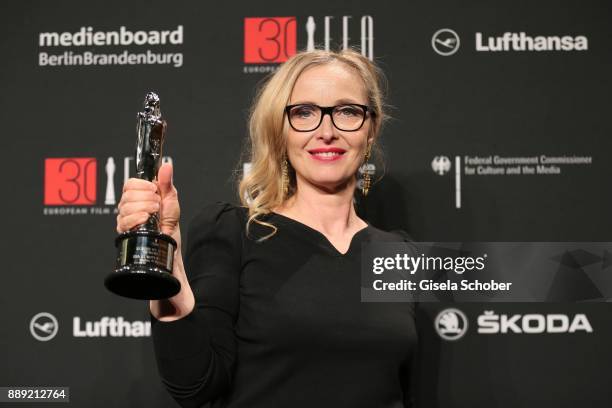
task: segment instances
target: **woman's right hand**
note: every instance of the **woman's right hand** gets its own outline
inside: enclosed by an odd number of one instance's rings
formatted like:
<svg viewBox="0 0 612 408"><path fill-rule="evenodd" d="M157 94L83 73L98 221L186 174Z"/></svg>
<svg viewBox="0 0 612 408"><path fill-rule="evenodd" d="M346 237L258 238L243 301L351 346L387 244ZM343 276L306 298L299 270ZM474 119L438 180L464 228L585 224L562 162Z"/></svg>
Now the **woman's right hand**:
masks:
<svg viewBox="0 0 612 408"><path fill-rule="evenodd" d="M159 219L161 232L174 238L177 243L174 260L173 274L181 284L181 291L172 298L165 300L150 300L150 309L153 316L159 320L168 321L176 320L183 317L192 311L195 303L193 293L188 282L183 265L181 253L181 238L179 222L180 210L177 191L172 182L173 169L171 164L167 163L160 167L157 182L150 182L142 179L130 178L125 182L121 199L118 205L117 232L122 233L130 230L146 222L152 213L159 212Z"/></svg>
<svg viewBox="0 0 612 408"><path fill-rule="evenodd" d="M182 246L179 231L179 225L180 209L177 191L172 182L173 169L171 164L167 163L160 167L157 182L152 182L135 178L130 178L125 182L121 199L118 205L117 228L118 233L128 231L146 222L150 215L159 211L159 217L161 232L171 236L176 240L178 247Z"/></svg>

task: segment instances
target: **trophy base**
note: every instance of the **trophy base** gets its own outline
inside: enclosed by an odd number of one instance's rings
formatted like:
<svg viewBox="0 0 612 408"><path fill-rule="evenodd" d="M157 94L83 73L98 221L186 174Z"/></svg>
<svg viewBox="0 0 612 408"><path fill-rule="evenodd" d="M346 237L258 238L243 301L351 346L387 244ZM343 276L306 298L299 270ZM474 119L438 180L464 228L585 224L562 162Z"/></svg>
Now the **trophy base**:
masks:
<svg viewBox="0 0 612 408"><path fill-rule="evenodd" d="M157 300L170 298L178 293L181 287L180 282L171 274L157 268L140 265L130 265L112 273L107 276L104 283L107 289L117 295L129 298L145 300Z"/></svg>
<svg viewBox="0 0 612 408"><path fill-rule="evenodd" d="M122 233L116 238L115 243L118 249L117 266L114 272L107 276L104 283L108 290L120 296L136 299L147 300L167 299L177 294L181 287L180 283L172 274L174 252L177 246L176 241L171 237L156 231L142 229Z"/></svg>

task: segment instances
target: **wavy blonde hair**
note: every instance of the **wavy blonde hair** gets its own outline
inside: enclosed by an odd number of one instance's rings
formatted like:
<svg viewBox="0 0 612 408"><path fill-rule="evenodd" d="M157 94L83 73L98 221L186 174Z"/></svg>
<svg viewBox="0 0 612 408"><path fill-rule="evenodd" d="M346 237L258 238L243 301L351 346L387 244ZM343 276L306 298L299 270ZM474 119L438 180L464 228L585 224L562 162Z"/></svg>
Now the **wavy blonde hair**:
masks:
<svg viewBox="0 0 612 408"><path fill-rule="evenodd" d="M252 221L272 228L272 232L259 240L264 240L275 234L277 230L275 226L262 220L261 217L271 213L273 208L280 206L296 192L295 176L292 172L289 176L288 194L284 193L282 169L286 154L286 141L287 125L285 119L285 108L289 102L294 86L299 76L309 67L340 62L353 69L363 81L367 93L368 105L373 111L368 139L374 152L379 152L376 142L387 116L384 109L383 91L386 85L385 78L380 69L370 60L355 50L349 49L340 51L332 51L316 50L297 53L282 64L276 72L268 78L258 90L251 108L249 118L249 142L244 161L251 163L249 171L244 176L239 184L238 192L242 205L248 208L247 234Z"/></svg>

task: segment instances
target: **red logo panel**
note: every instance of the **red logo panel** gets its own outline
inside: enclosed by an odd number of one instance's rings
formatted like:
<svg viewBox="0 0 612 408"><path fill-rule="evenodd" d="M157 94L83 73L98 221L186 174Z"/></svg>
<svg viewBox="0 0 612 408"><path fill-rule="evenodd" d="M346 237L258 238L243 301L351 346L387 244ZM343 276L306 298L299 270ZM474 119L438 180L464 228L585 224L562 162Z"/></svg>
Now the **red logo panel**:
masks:
<svg viewBox="0 0 612 408"><path fill-rule="evenodd" d="M96 181L97 173L97 162L95 158L46 158L45 162L44 205L91 205L96 203L96 193L97 185Z"/></svg>
<svg viewBox="0 0 612 408"><path fill-rule="evenodd" d="M257 17L255 18L245 18L244 23L244 63L279 63L283 62L296 53L296 17Z"/></svg>

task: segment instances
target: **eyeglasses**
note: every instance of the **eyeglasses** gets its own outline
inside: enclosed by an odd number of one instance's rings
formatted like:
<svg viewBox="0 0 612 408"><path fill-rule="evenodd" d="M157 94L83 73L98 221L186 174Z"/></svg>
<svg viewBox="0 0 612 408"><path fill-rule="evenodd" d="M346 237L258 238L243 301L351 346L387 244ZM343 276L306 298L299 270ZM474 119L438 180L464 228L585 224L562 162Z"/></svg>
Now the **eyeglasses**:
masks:
<svg viewBox="0 0 612 408"><path fill-rule="evenodd" d="M307 132L315 130L320 126L325 115L329 114L333 124L338 130L345 131L356 131L360 129L365 121L368 110L372 116L375 113L366 106L358 104L345 104L328 107L323 107L312 104L298 104L286 106L285 110L290 124L293 129L299 132Z"/></svg>

